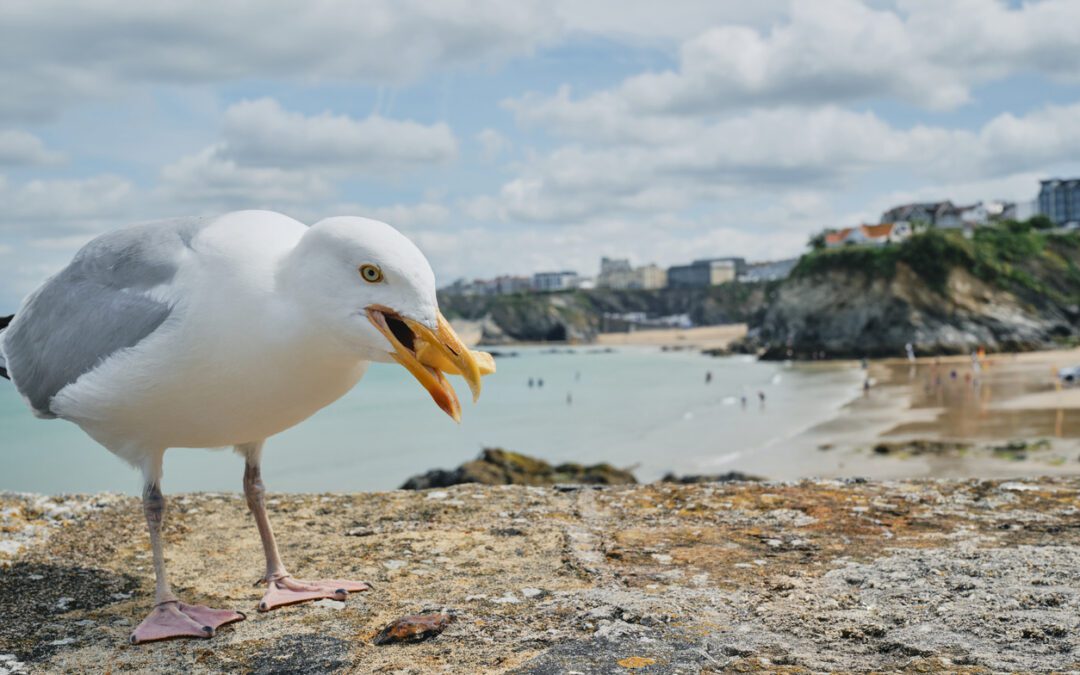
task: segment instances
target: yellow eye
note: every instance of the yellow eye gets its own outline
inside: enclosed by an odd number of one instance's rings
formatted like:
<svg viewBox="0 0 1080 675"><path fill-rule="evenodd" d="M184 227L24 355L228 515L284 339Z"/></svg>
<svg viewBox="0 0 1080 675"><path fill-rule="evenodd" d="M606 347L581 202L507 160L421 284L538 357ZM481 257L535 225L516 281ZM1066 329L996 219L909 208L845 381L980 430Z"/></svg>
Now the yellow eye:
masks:
<svg viewBox="0 0 1080 675"><path fill-rule="evenodd" d="M364 280L370 283L377 283L383 281L383 274L381 270L378 266L371 264L365 264L359 267L359 272Z"/></svg>

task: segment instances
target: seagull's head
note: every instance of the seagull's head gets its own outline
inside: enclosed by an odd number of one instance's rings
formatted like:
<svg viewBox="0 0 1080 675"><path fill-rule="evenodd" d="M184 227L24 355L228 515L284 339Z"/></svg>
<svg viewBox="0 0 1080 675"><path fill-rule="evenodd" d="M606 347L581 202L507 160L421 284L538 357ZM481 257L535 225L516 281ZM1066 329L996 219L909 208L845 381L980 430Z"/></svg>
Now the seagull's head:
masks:
<svg viewBox="0 0 1080 675"><path fill-rule="evenodd" d="M401 363L424 387L441 409L453 418L460 421L460 405L454 391L443 374L461 374L472 391L474 402L481 390L481 375L495 371L490 355L468 349L438 309L434 274L425 256L408 238L386 223L359 217L335 217L322 220L309 228L286 263L289 285L320 329L328 332L363 360Z"/></svg>

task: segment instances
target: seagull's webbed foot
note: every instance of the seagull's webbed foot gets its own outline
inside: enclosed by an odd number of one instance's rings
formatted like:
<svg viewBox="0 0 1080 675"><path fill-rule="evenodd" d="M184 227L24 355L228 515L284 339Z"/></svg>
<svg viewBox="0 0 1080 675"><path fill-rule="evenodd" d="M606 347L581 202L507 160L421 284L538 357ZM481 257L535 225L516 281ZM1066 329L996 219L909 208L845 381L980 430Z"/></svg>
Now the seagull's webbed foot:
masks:
<svg viewBox="0 0 1080 675"><path fill-rule="evenodd" d="M247 618L244 614L236 611L212 609L203 605L191 605L175 600L159 603L139 625L130 636L130 643L135 644L182 637L209 638L214 636L217 628Z"/></svg>
<svg viewBox="0 0 1080 675"><path fill-rule="evenodd" d="M342 580L300 580L287 575L283 575L264 580L268 587L258 607L259 611L264 612L284 606L312 600L329 599L344 601L350 592L362 592L372 590L372 586L365 582Z"/></svg>

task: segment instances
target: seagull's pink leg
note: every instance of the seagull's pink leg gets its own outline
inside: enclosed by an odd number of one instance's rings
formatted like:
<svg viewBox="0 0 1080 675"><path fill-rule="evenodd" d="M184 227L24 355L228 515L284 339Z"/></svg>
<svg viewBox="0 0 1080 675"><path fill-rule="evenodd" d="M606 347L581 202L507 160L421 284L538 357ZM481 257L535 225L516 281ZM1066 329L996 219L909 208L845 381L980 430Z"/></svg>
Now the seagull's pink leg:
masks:
<svg viewBox="0 0 1080 675"><path fill-rule="evenodd" d="M165 502L158 481L155 479L146 483L143 494L143 503L152 545L156 580L155 605L152 611L139 625L131 635L130 640L133 645L151 641L184 637L208 638L213 636L217 628L223 625L245 619L242 613L229 610L216 610L200 605L190 605L180 602L172 592L166 576L161 531L165 508Z"/></svg>
<svg viewBox="0 0 1080 675"><path fill-rule="evenodd" d="M260 465L262 442L238 446L238 451L245 455L246 460L243 484L247 503L255 519L263 545L266 561L266 573L262 580L269 587L259 605L259 611L268 611L278 607L324 598L344 601L349 592L359 592L371 590L371 586L364 582L341 580L314 580L310 581L295 579L290 575L281 561L272 529L265 509L265 488L261 478Z"/></svg>

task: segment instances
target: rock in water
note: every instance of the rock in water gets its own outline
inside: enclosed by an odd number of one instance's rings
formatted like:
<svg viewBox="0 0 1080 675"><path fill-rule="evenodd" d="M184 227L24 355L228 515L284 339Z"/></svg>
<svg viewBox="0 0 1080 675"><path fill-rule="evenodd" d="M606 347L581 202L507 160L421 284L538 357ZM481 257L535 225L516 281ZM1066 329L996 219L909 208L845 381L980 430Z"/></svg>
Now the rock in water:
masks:
<svg viewBox="0 0 1080 675"><path fill-rule="evenodd" d="M478 459L466 463L454 470L435 469L411 478L402 485L402 489L423 489L438 488L465 483L478 483L490 485L528 485L541 486L570 483L577 484L615 485L636 484L636 480L632 473L604 463L593 465L566 463L554 466L542 460L497 448L488 448L483 451Z"/></svg>
<svg viewBox="0 0 1080 675"><path fill-rule="evenodd" d="M412 643L419 642L433 638L440 634L449 626L453 619L450 615L441 613L404 616L390 623L372 640L375 645L383 645L397 643Z"/></svg>

